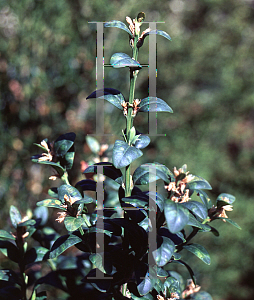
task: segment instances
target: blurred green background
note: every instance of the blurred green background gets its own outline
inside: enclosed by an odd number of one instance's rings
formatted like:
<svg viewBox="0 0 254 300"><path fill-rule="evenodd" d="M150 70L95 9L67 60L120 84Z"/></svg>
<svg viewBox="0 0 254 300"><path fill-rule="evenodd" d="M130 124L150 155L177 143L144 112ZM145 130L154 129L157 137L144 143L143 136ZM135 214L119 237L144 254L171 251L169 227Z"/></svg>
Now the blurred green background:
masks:
<svg viewBox="0 0 254 300"><path fill-rule="evenodd" d="M27 207L36 208L36 202L47 197L47 191L51 184L48 179L51 174L51 169L30 163L30 156L39 152L34 142L38 143L46 137L54 141L60 134L73 131L77 134L75 164L70 178L74 185L81 176L80 161L85 160L90 153L85 143L85 135L95 132L95 101L85 99L96 87L96 31L92 21L124 20L127 15L134 19L139 11L146 12L146 21L161 21L156 28L167 31L172 38L172 42L157 36L157 96L165 100L174 109L174 114L161 113L158 117L158 133L165 133L166 137L155 137L138 163L155 161L165 164L171 169L175 166L179 168L186 162L189 172L203 177L209 181L213 188L209 194L214 201L219 193L225 192L234 194L237 200L229 216L242 227L241 231L220 221L214 226L222 233L218 239L211 234L203 234L194 241L204 244L211 254L212 266L207 266L193 256L189 256L189 263L197 273L198 285L212 294L214 300L250 300L254 298L254 251L253 228L254 141L254 0L173 0L169 1L119 0L78 0L0 0L0 199L0 228L8 228L8 211L11 204L16 205L25 214ZM106 65L114 52L124 52L131 55L127 32L114 28L104 28L104 53ZM105 103L105 133L114 132L115 136L97 138L102 142L112 143L125 125L121 113L111 105ZM127 69L114 69L105 67L105 87L118 88L127 98L129 85ZM136 98L148 97L148 69L143 67L138 78ZM139 53L139 63L148 64L148 37ZM137 116L136 123L138 131L147 133L147 116Z"/></svg>

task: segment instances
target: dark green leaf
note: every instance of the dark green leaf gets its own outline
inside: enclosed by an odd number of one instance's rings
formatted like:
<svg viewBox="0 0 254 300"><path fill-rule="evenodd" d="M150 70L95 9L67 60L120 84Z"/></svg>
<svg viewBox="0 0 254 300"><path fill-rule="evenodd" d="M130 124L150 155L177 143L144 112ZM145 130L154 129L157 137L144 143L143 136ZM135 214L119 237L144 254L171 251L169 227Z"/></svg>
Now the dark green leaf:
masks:
<svg viewBox="0 0 254 300"><path fill-rule="evenodd" d="M167 225L168 228L171 233L176 233L182 230L188 223L190 215L189 211L185 208L179 204L167 199L164 203L164 212Z"/></svg>
<svg viewBox="0 0 254 300"><path fill-rule="evenodd" d="M205 219L207 217L208 213L207 208L201 203L197 201L189 201L182 204L182 205L194 213L194 214L202 219Z"/></svg>
<svg viewBox="0 0 254 300"><path fill-rule="evenodd" d="M200 292L193 294L192 297L193 300L213 300L210 294L204 291L200 291Z"/></svg>
<svg viewBox="0 0 254 300"><path fill-rule="evenodd" d="M11 234L4 230L0 230L0 239L8 239L15 240L15 237L11 235Z"/></svg>
<svg viewBox="0 0 254 300"><path fill-rule="evenodd" d="M0 240L0 246L1 252L11 260L17 263L19 263L20 255L18 248L12 243L9 241L4 240Z"/></svg>
<svg viewBox="0 0 254 300"><path fill-rule="evenodd" d="M50 253L49 258L52 259L57 257L66 250L72 246L82 241L82 239L77 236L71 234L69 235L62 236L55 241L50 251Z"/></svg>
<svg viewBox="0 0 254 300"><path fill-rule="evenodd" d="M14 271L10 270L0 270L0 281L9 281L7 282L12 283L16 284L14 283L20 284L20 280L18 276Z"/></svg>
<svg viewBox="0 0 254 300"><path fill-rule="evenodd" d="M54 188L50 188L48 191L48 194L49 196L54 198L58 198L58 188L56 187L52 187Z"/></svg>
<svg viewBox="0 0 254 300"><path fill-rule="evenodd" d="M142 99L139 105L139 112L168 112L173 113L173 111L164 100L161 99L156 97L149 97Z"/></svg>
<svg viewBox="0 0 254 300"><path fill-rule="evenodd" d="M211 185L206 180L201 177L197 176L193 176L195 177L189 182L188 181L187 188L195 190L204 189L212 189Z"/></svg>
<svg viewBox="0 0 254 300"><path fill-rule="evenodd" d="M152 30L148 32L144 35L146 37L147 35L154 34L160 35L171 41L172 40L171 38L165 31L159 30L155 29L157 30Z"/></svg>
<svg viewBox="0 0 254 300"><path fill-rule="evenodd" d="M168 238L163 236L162 235L163 241L161 245L157 250L153 251L153 255L157 265L160 267L161 267L167 264L171 258L173 253L174 253L175 248L175 244Z"/></svg>
<svg viewBox="0 0 254 300"><path fill-rule="evenodd" d="M122 105L125 101L124 97L121 92L115 89L111 88L103 88L105 89L100 89L95 91L86 98L86 99L95 98L100 99L104 99L109 102L116 107L121 110L123 110L123 106ZM94 152L92 143L90 146L89 144L90 149ZM95 147L97 151L96 153L99 152L98 146Z"/></svg>
<svg viewBox="0 0 254 300"><path fill-rule="evenodd" d="M91 136L86 136L86 141L90 149L93 153L98 154L100 150L100 145L96 138L95 138ZM96 92L93 92L90 96L87 97L87 99L91 98L95 98L96 96ZM94 94L95 93L95 97L89 97Z"/></svg>
<svg viewBox="0 0 254 300"><path fill-rule="evenodd" d="M180 285L178 281L175 277L169 277L165 280L164 285L163 291L164 290L166 290L166 298L169 299L169 298L171 294L171 293L175 293L179 294L181 293L180 286Z"/></svg>
<svg viewBox="0 0 254 300"><path fill-rule="evenodd" d="M65 154L64 159L64 165L66 169L67 170L71 169L73 165L74 162L75 152L70 150Z"/></svg>
<svg viewBox="0 0 254 300"><path fill-rule="evenodd" d="M191 244L183 246L183 248L187 250L195 255L199 258L204 262L209 265L211 264L210 256L205 248L201 245L194 243L192 244Z"/></svg>
<svg viewBox="0 0 254 300"><path fill-rule="evenodd" d="M50 252L49 251L48 249L40 246L35 247L31 248L25 253L24 260L25 265L36 262L39 262L46 258L45 257L46 253Z"/></svg>
<svg viewBox="0 0 254 300"><path fill-rule="evenodd" d="M123 22L115 20L114 20L104 23L104 27L114 27L119 28L127 32L127 34L128 32L131 37L132 35L132 34L128 28Z"/></svg>
<svg viewBox="0 0 254 300"><path fill-rule="evenodd" d="M128 55L124 53L117 53L113 54L110 60L110 64L115 68L129 67L136 68L142 68L140 64L135 60Z"/></svg>
<svg viewBox="0 0 254 300"><path fill-rule="evenodd" d="M78 218L70 216L66 216L64 222L66 229L70 232L72 232L78 229L81 225L85 223L85 221L82 217L78 217Z"/></svg>
<svg viewBox="0 0 254 300"><path fill-rule="evenodd" d="M149 196L149 200L152 199L158 206L161 212L164 210L164 199L165 201L164 197L156 192L148 192L147 195Z"/></svg>
<svg viewBox="0 0 254 300"><path fill-rule="evenodd" d="M112 272L112 263L110 258L104 252L104 263L102 257L100 253L95 253L97 254L92 254L89 256L89 260L93 263L94 266L102 272L106 274L111 274Z"/></svg>
<svg viewBox="0 0 254 300"><path fill-rule="evenodd" d="M151 141L149 137L145 135L140 135L134 144L134 146L138 149L142 149L146 147L150 144L150 140Z"/></svg>
<svg viewBox="0 0 254 300"><path fill-rule="evenodd" d="M46 291L42 291L38 292L36 290L36 296L35 300L47 300L47 296Z"/></svg>
<svg viewBox="0 0 254 300"><path fill-rule="evenodd" d="M52 199L47 199L37 202L37 206L41 206L50 207L62 209L64 208L61 207L62 203L60 200Z"/></svg>
<svg viewBox="0 0 254 300"><path fill-rule="evenodd" d="M96 191L96 182L94 180L86 179L87 180L82 180L77 183L76 182L75 188L76 188L81 192L89 190L90 191Z"/></svg>
<svg viewBox="0 0 254 300"><path fill-rule="evenodd" d="M102 162L98 163L88 167L82 174L93 173L97 174L98 165L99 167L101 165L103 169L103 175L104 175L114 180L121 177L122 175L121 171L113 166L113 164L108 162Z"/></svg>
<svg viewBox="0 0 254 300"><path fill-rule="evenodd" d="M134 195L136 196L125 197L121 199L123 202L131 204L136 207L147 207L148 205L148 197L145 197L141 195Z"/></svg>
<svg viewBox="0 0 254 300"><path fill-rule="evenodd" d="M119 169L127 166L135 160L143 155L142 151L134 147L130 146L126 143L124 141L116 140L115 143L113 150L113 163L116 168L120 168Z"/></svg>
<svg viewBox="0 0 254 300"><path fill-rule="evenodd" d="M17 228L17 224L21 222L22 221L22 217L18 209L13 205L11 205L9 215L10 213L10 216L11 222L14 228Z"/></svg>
<svg viewBox="0 0 254 300"><path fill-rule="evenodd" d="M41 164L52 166L57 172L61 177L63 175L65 170L64 169L59 163L56 163L48 161L39 161L38 158L34 159L32 157L32 162L35 162Z"/></svg>
<svg viewBox="0 0 254 300"><path fill-rule="evenodd" d="M159 179L161 179L165 182L169 184L171 176L173 176L173 175L166 166L163 165L158 163L147 163L138 167L135 171L133 175L133 180L135 185L145 185L149 183L149 182L153 182ZM155 171L156 169L156 173L155 175Z"/></svg>
<svg viewBox="0 0 254 300"><path fill-rule="evenodd" d="M64 197L66 194L69 198L70 197L75 201L82 199L82 196L78 190L74 187L70 185L61 185L58 189L58 197L62 202L62 203L66 202L64 201Z"/></svg>
<svg viewBox="0 0 254 300"><path fill-rule="evenodd" d="M61 136L58 137L56 141L54 143L54 153L58 156L62 156L62 158L73 145L76 137L76 134L72 132L61 135Z"/></svg>
<svg viewBox="0 0 254 300"><path fill-rule="evenodd" d="M31 220L27 220L23 222L20 222L17 226L17 227L28 226L32 226L36 224L36 220L30 219Z"/></svg>
<svg viewBox="0 0 254 300"><path fill-rule="evenodd" d="M204 191L197 189L195 189L195 190L205 206L206 206L207 209L210 209L212 207L212 203L210 198L209 197Z"/></svg>

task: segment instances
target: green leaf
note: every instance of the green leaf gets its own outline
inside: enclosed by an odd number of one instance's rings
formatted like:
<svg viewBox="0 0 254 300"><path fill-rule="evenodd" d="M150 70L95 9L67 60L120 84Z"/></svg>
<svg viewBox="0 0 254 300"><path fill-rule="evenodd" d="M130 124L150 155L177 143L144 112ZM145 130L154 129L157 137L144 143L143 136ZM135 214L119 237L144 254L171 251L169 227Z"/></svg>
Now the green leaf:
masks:
<svg viewBox="0 0 254 300"><path fill-rule="evenodd" d="M163 165L158 163L147 163L138 167L135 171L133 175L133 180L135 185L145 185L149 183L149 182L153 182L157 180L162 179L164 182L169 183L173 175L166 166ZM155 173L154 175L155 171L156 169L156 175Z"/></svg>
<svg viewBox="0 0 254 300"><path fill-rule="evenodd" d="M115 143L113 150L113 163L115 167L120 169L129 165L135 160L143 155L142 151L134 147L130 146L126 143L124 141L116 140Z"/></svg>
<svg viewBox="0 0 254 300"><path fill-rule="evenodd" d="M181 294L180 285L180 284L176 278L174 277L169 277L165 280L164 285L164 290L166 290L166 297L168 300L172 292L173 293Z"/></svg>
<svg viewBox="0 0 254 300"><path fill-rule="evenodd" d="M54 153L58 156L62 156L62 158L73 145L76 137L76 134L72 132L61 135L61 136L58 137L56 141L54 143Z"/></svg>
<svg viewBox="0 0 254 300"><path fill-rule="evenodd" d="M86 141L90 149L93 153L98 154L100 150L100 145L96 138L90 136L86 136Z"/></svg>
<svg viewBox="0 0 254 300"><path fill-rule="evenodd" d="M58 198L58 188L56 187L52 187L54 188L50 188L48 191L48 195L53 198Z"/></svg>
<svg viewBox="0 0 254 300"><path fill-rule="evenodd" d="M18 276L14 271L10 270L0 270L0 281L8 281L10 283L14 283L14 284L16 283L20 285L20 280Z"/></svg>
<svg viewBox="0 0 254 300"><path fill-rule="evenodd" d="M150 140L151 141L149 137L145 135L139 135L138 139L135 141L134 146L138 149L142 149L146 147L150 144Z"/></svg>
<svg viewBox="0 0 254 300"><path fill-rule="evenodd" d="M146 274L144 279L139 283L137 287L139 294L143 296L143 295L147 295L153 288L156 283L157 279L157 275L153 268L151 267L149 267L149 271Z"/></svg>
<svg viewBox="0 0 254 300"><path fill-rule="evenodd" d="M196 219L191 213L189 216L189 220L187 224L188 225L190 226L199 228L203 230L204 231L209 231L211 230L209 225L205 224L203 224Z"/></svg>
<svg viewBox="0 0 254 300"><path fill-rule="evenodd" d="M194 273L191 267L185 262L181 260L174 260L171 262L175 263L180 264L186 267L190 275L192 280L193 280L193 281L196 286L196 279L194 275Z"/></svg>
<svg viewBox="0 0 254 300"><path fill-rule="evenodd" d="M113 166L113 164L108 162L102 162L95 164L88 167L82 174L93 173L97 174L97 170L99 165L103 166L103 175L104 175L114 180L121 177L122 175L121 171Z"/></svg>
<svg viewBox="0 0 254 300"><path fill-rule="evenodd" d="M134 68L138 68L139 69L143 67L135 60L128 55L124 53L116 53L114 54L113 54L110 60L110 64L115 68L130 67Z"/></svg>
<svg viewBox="0 0 254 300"><path fill-rule="evenodd" d="M194 213L194 214L202 219L206 219L207 215L208 217L208 213L207 209L204 204L201 203L197 201L192 201L194 200L183 203L182 205Z"/></svg>
<svg viewBox="0 0 254 300"><path fill-rule="evenodd" d="M45 146L40 145L42 144L32 143L37 146L41 149L46 152L49 150L44 147ZM47 138L41 141L44 142L44 140L47 144L48 143L48 139Z"/></svg>
<svg viewBox="0 0 254 300"><path fill-rule="evenodd" d="M42 226L46 224L48 220L48 208L45 206L41 206L36 208L35 208L34 212L34 216L35 218L40 220L40 225L42 225Z"/></svg>
<svg viewBox="0 0 254 300"><path fill-rule="evenodd" d="M136 134L136 130L134 126L130 129L130 133L128 134L130 134L129 138L130 142L130 144L133 144L133 139L135 138Z"/></svg>
<svg viewBox="0 0 254 300"><path fill-rule="evenodd" d="M36 296L35 300L47 300L47 296L46 291L36 291ZM32 298L31 300L33 300Z"/></svg>
<svg viewBox="0 0 254 300"><path fill-rule="evenodd" d="M164 212L168 228L171 233L176 233L182 230L187 224L188 223L190 214L188 210L179 204L167 199L164 204Z"/></svg>
<svg viewBox="0 0 254 300"><path fill-rule="evenodd" d="M76 230L85 223L85 221L82 217L78 217L78 218L70 216L66 216L64 222L66 229L70 232L72 232Z"/></svg>
<svg viewBox="0 0 254 300"><path fill-rule="evenodd" d="M57 257L61 254L66 250L72 246L78 243L82 242L82 239L77 236L71 234L69 235L62 236L55 241L50 251L49 258L52 259Z"/></svg>
<svg viewBox="0 0 254 300"><path fill-rule="evenodd" d="M139 105L139 112L168 112L173 113L173 111L164 100L161 99L156 97L149 97L142 99Z"/></svg>
<svg viewBox="0 0 254 300"><path fill-rule="evenodd" d="M132 34L128 28L123 22L115 20L114 20L104 23L104 27L114 27L119 28L125 31L132 37Z"/></svg>
<svg viewBox="0 0 254 300"><path fill-rule="evenodd" d="M230 194L223 193L219 195L216 200L217 204L217 208L220 208L227 205L231 205L235 201L235 197L234 196Z"/></svg>
<svg viewBox="0 0 254 300"><path fill-rule="evenodd" d="M73 165L74 161L75 153L73 150L72 153L70 149L65 155L64 158L65 162L64 160L64 165L67 170L71 169Z"/></svg>
<svg viewBox="0 0 254 300"><path fill-rule="evenodd" d="M15 237L11 235L11 234L4 230L0 230L0 239L8 239L15 240Z"/></svg>
<svg viewBox="0 0 254 300"><path fill-rule="evenodd" d="M160 267L161 267L167 264L171 258L173 253L174 253L175 248L175 244L169 238L162 236L163 240L161 246L152 253L156 262L156 264Z"/></svg>
<svg viewBox="0 0 254 300"><path fill-rule="evenodd" d="M0 246L1 252L11 260L17 263L19 263L20 258L20 254L18 249L12 242L5 240L0 240Z"/></svg>
<svg viewBox="0 0 254 300"><path fill-rule="evenodd" d="M32 162L33 162L46 165L52 166L62 178L63 175L65 170L64 169L60 164L61 163L57 163L48 161L39 161L38 158L32 158Z"/></svg>
<svg viewBox="0 0 254 300"><path fill-rule="evenodd" d="M210 198L209 197L204 191L197 189L195 189L196 192L202 201L203 203L207 208L208 209L210 209L212 207L212 203Z"/></svg>
<svg viewBox="0 0 254 300"><path fill-rule="evenodd" d="M35 247L31 248L25 253L24 260L25 265L32 263L39 262L43 260L44 260L46 255L49 251L48 249L40 246Z"/></svg>
<svg viewBox="0 0 254 300"><path fill-rule="evenodd" d="M201 292L195 293L193 294L191 299L196 300L213 300L210 294L204 291L199 291Z"/></svg>
<svg viewBox="0 0 254 300"><path fill-rule="evenodd" d="M109 102L116 107L121 110L123 110L123 108L122 104L125 103L125 99L122 93L119 91L115 89L111 88L103 88L105 89L100 89L95 91L86 98L86 99L90 99L94 98L99 99L103 99ZM93 151L91 147L89 148Z"/></svg>
<svg viewBox="0 0 254 300"><path fill-rule="evenodd" d="M75 201L79 200L83 198L79 191L74 187L70 185L61 185L58 189L58 198L63 202L61 203L65 203L64 196L67 195L69 197L73 198L74 202Z"/></svg>
<svg viewBox="0 0 254 300"><path fill-rule="evenodd" d="M163 196L156 192L148 192L147 195L149 196L149 200L152 199L158 206L161 212L164 210L164 200L165 200Z"/></svg>
<svg viewBox="0 0 254 300"><path fill-rule="evenodd" d="M224 220L237 228L241 230L242 229L237 223L232 220L228 218L223 218L219 217L215 219L220 219Z"/></svg>
<svg viewBox="0 0 254 300"><path fill-rule="evenodd" d="M145 37L151 34L155 34L160 35L171 41L172 40L170 36L165 31L159 30L155 29L157 30L152 30L148 32L144 35Z"/></svg>
<svg viewBox="0 0 254 300"><path fill-rule="evenodd" d="M182 247L195 255L205 263L209 265L210 265L211 262L209 253L207 251L203 246L195 243L192 244L189 244Z"/></svg>
<svg viewBox="0 0 254 300"><path fill-rule="evenodd" d="M17 228L17 224L21 222L22 221L22 217L18 209L13 205L11 205L9 215L10 213L10 216L11 222L14 228Z"/></svg>
<svg viewBox="0 0 254 300"><path fill-rule="evenodd" d="M94 264L96 268L100 270L102 272L106 274L111 274L112 270L112 264L110 260L108 257L104 257L104 264L103 266L103 262L101 254L97 253L96 254L92 254L89 256L89 260Z"/></svg>
<svg viewBox="0 0 254 300"><path fill-rule="evenodd" d="M195 177L189 182L188 181L187 188L195 190L202 189L212 189L211 185L206 180L201 177L197 176L193 176Z"/></svg>
<svg viewBox="0 0 254 300"><path fill-rule="evenodd" d="M37 206L53 207L54 208L64 209L65 208L61 207L62 203L60 200L52 199L47 199L37 202Z"/></svg>

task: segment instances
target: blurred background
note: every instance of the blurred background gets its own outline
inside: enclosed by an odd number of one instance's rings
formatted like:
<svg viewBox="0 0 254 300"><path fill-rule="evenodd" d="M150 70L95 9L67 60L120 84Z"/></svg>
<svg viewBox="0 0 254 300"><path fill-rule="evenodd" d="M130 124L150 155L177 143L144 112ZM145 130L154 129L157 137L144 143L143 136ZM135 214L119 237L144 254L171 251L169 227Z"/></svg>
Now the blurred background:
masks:
<svg viewBox="0 0 254 300"><path fill-rule="evenodd" d="M166 31L172 38L172 43L160 36L157 37L157 96L166 101L174 110L174 114L158 114L158 132L167 136L152 137L152 142L138 163L158 161L172 169L186 163L191 174L196 174L208 180L214 189L209 194L214 201L219 193L227 192L236 196L234 210L227 215L243 227L241 231L218 220L215 226L220 232L220 237L215 237L211 234L205 234L195 240L209 249L212 263L208 267L191 255L188 261L197 274L198 284L212 295L215 300L250 300L254 298L254 228L253 224L254 176L254 0L149 0L105 0L57 0L0 0L0 204L0 228L8 228L8 213L10 205L17 205L24 215L27 209L36 207L36 202L47 198L47 191L51 184L48 179L52 172L49 168L30 163L30 156L41 152L33 143L38 143L46 137L52 142L61 134L72 131L77 134L75 164L70 176L73 184L82 177L80 161L86 161L91 153L85 142L86 135L95 132L95 101L85 98L96 89L96 27L88 22L118 20L125 22L126 15L134 19L140 11L146 12L146 21L161 21L156 28ZM105 64L109 64L110 56L117 51L131 54L127 32L114 28L104 28ZM124 119L119 111L105 102L105 133L112 132L116 135L96 137L103 143L113 143L125 126ZM105 66L105 85L119 90L128 98L128 69L114 69ZM148 97L148 69L142 68L137 83L136 99ZM139 114L135 122L138 130L147 134L147 114ZM148 64L148 37L139 53L139 63Z"/></svg>

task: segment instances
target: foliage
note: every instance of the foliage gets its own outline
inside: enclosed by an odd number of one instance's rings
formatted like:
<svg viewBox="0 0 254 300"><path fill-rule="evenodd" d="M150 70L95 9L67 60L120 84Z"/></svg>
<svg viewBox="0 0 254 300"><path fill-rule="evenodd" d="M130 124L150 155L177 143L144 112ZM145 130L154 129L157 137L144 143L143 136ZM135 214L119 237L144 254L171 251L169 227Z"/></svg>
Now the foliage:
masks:
<svg viewBox="0 0 254 300"><path fill-rule="evenodd" d="M30 217L23 219L17 207L12 205L10 209L10 219L15 232L11 233L1 229L0 236L1 252L19 266L19 273L7 268L1 271L1 295L15 299L46 299L46 292L40 292L41 285L51 285L65 292L72 298L77 297L85 299L202 299L211 300L211 295L199 289L193 269L182 257L182 253L187 252L193 254L205 263L210 265L210 256L204 246L191 241L197 234L212 233L218 236L218 231L209 224L216 220L221 220L239 228L238 224L228 218L226 211L232 211L235 197L230 194L223 193L218 196L214 205L204 190L211 190L211 185L203 177L189 174L186 164L171 171L167 166L156 162L140 164L131 176L131 167L143 154L142 150L149 145L150 140L148 136L137 131L133 124L137 115L144 113L174 112L165 101L156 97L148 97L141 99L134 99L136 78L142 70L142 66L138 61L138 54L147 36L155 33L171 41L170 37L165 31L148 29L143 32L139 31L145 18L145 13L139 13L136 19L126 18L129 28L120 21L105 22L105 27L116 27L128 33L132 50L132 57L122 52L113 54L110 61L113 68L124 68L130 72L130 87L128 101L119 90L108 88L91 93L86 99L102 98L120 110L126 120L126 129L122 131L122 140L116 140L114 145L101 145L94 137L87 137L87 143L93 153L103 159L85 168L84 173L88 178L79 181L74 185L70 184L69 171L73 167L75 151L74 144L76 135L72 132L61 135L53 143L44 138L40 144L36 144L44 153L32 156L33 163L50 166L55 170L55 174L49 177L53 180L60 179L62 184L49 189L48 193L51 198L37 202L38 207ZM45 227L48 214L47 207L59 209L57 221L63 223L68 233L59 235L51 228ZM191 278L186 287L182 276L173 270L175 265L185 266ZM48 263L52 270L42 277L41 269L33 266ZM160 193L150 187L159 180L163 182L164 190ZM75 247L82 253L71 257L62 254L66 251L70 251ZM150 233L153 232L157 246L151 254ZM28 247L29 238L35 239L40 245ZM28 297L28 286L32 287ZM107 161L109 157L112 162Z"/></svg>

